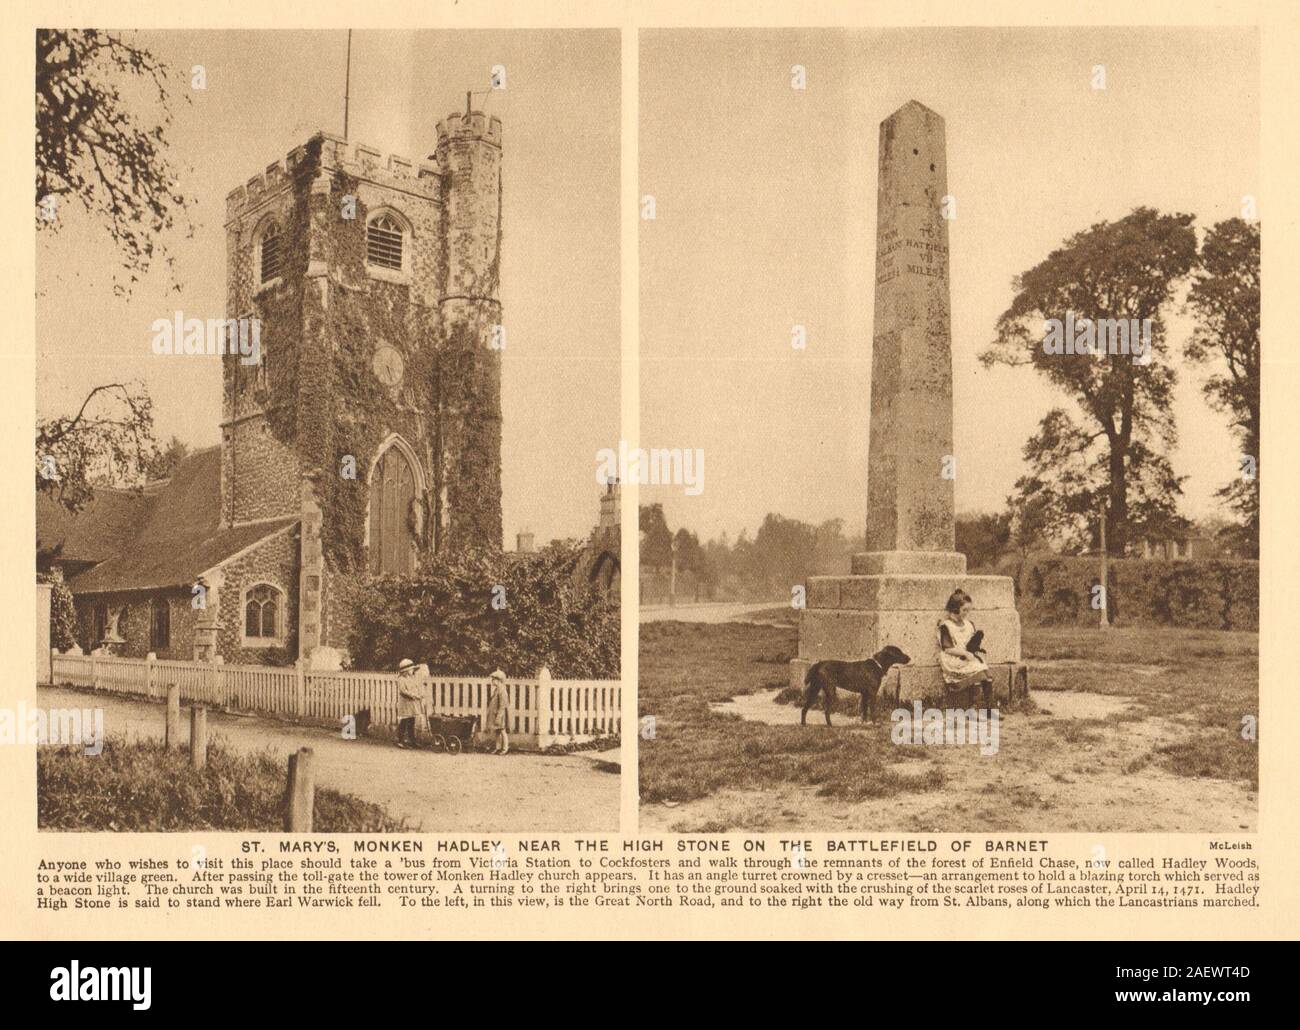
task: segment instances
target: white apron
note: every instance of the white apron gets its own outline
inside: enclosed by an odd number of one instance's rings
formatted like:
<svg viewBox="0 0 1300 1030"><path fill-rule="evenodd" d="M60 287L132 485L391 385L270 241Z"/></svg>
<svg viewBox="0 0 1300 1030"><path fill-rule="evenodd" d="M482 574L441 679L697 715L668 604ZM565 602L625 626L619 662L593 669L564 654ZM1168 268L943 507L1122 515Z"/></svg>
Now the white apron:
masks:
<svg viewBox="0 0 1300 1030"><path fill-rule="evenodd" d="M977 656L968 654L964 659L951 655L944 649L943 630L947 630L952 646L964 649L976 631L975 625L970 620L960 624L949 617L940 621L938 633L940 648L938 658L945 684L954 687L963 687L979 683L990 675L987 664Z"/></svg>

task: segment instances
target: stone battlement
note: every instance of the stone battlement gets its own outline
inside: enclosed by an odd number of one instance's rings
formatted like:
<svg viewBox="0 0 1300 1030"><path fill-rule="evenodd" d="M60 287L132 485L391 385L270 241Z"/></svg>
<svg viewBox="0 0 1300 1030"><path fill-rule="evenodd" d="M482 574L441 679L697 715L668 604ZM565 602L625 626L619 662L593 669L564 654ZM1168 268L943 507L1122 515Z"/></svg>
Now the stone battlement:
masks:
<svg viewBox="0 0 1300 1030"><path fill-rule="evenodd" d="M469 140L481 140L500 147L502 128L500 119L494 116L490 117L481 112L471 112L467 114L454 113L436 125L437 145L441 147L452 141Z"/></svg>
<svg viewBox="0 0 1300 1030"><path fill-rule="evenodd" d="M347 140L334 134L318 131L303 144L293 149L284 157L230 192L226 197L227 220L233 219L290 183L297 168L307 160L311 144L319 139L322 167L339 168L364 177L372 177L377 172L382 174L385 180L409 180L409 185L421 190L432 192L429 187L441 177L441 171L436 165L395 154L389 154L361 142ZM498 139L500 133L499 120L494 119Z"/></svg>

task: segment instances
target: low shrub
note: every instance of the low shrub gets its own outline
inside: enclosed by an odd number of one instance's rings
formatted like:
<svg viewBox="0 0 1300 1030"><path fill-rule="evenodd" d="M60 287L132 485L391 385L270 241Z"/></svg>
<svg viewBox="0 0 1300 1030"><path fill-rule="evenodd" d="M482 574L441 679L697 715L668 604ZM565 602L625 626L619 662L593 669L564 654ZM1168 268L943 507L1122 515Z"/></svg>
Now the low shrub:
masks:
<svg viewBox="0 0 1300 1030"><path fill-rule="evenodd" d="M215 741L210 744L206 769L200 772L191 769L188 750L165 749L154 741L130 741L110 736L99 756L89 756L79 747L41 746L37 753L38 828L49 830L151 832L203 830L282 831L287 767L286 758L265 752L251 754L234 751ZM403 820L394 819L381 807L348 794L317 787L313 817L314 832L401 832L409 829Z"/></svg>

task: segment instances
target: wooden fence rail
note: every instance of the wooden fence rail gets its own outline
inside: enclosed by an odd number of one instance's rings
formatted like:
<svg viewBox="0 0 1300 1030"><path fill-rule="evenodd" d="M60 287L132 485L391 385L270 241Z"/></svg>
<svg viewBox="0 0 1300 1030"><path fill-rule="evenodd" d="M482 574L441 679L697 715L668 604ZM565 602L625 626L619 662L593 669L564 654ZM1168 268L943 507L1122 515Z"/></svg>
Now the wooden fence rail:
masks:
<svg viewBox="0 0 1300 1030"><path fill-rule="evenodd" d="M394 673L357 671L323 672L307 670L304 663L283 667L194 662L52 652L53 683L164 700L168 686L177 685L182 702L229 710L261 713L334 725L364 709L371 711L371 726L396 726L398 708L398 676ZM552 680L544 668L536 680L507 680L509 733L521 743L543 747L555 743L574 743L621 733L621 684L617 681ZM486 719L490 679L434 676L424 679L430 714L455 717L474 716Z"/></svg>

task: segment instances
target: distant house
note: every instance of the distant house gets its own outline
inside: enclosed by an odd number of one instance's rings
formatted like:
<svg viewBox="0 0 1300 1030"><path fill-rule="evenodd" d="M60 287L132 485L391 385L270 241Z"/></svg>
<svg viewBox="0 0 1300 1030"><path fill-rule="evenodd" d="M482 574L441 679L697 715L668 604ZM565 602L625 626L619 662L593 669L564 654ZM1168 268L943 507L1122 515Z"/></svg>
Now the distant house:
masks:
<svg viewBox="0 0 1300 1030"><path fill-rule="evenodd" d="M1130 550L1130 556L1151 560L1180 560L1222 557L1222 549L1214 538L1206 534L1193 531L1188 533L1162 537L1144 537L1134 542Z"/></svg>

